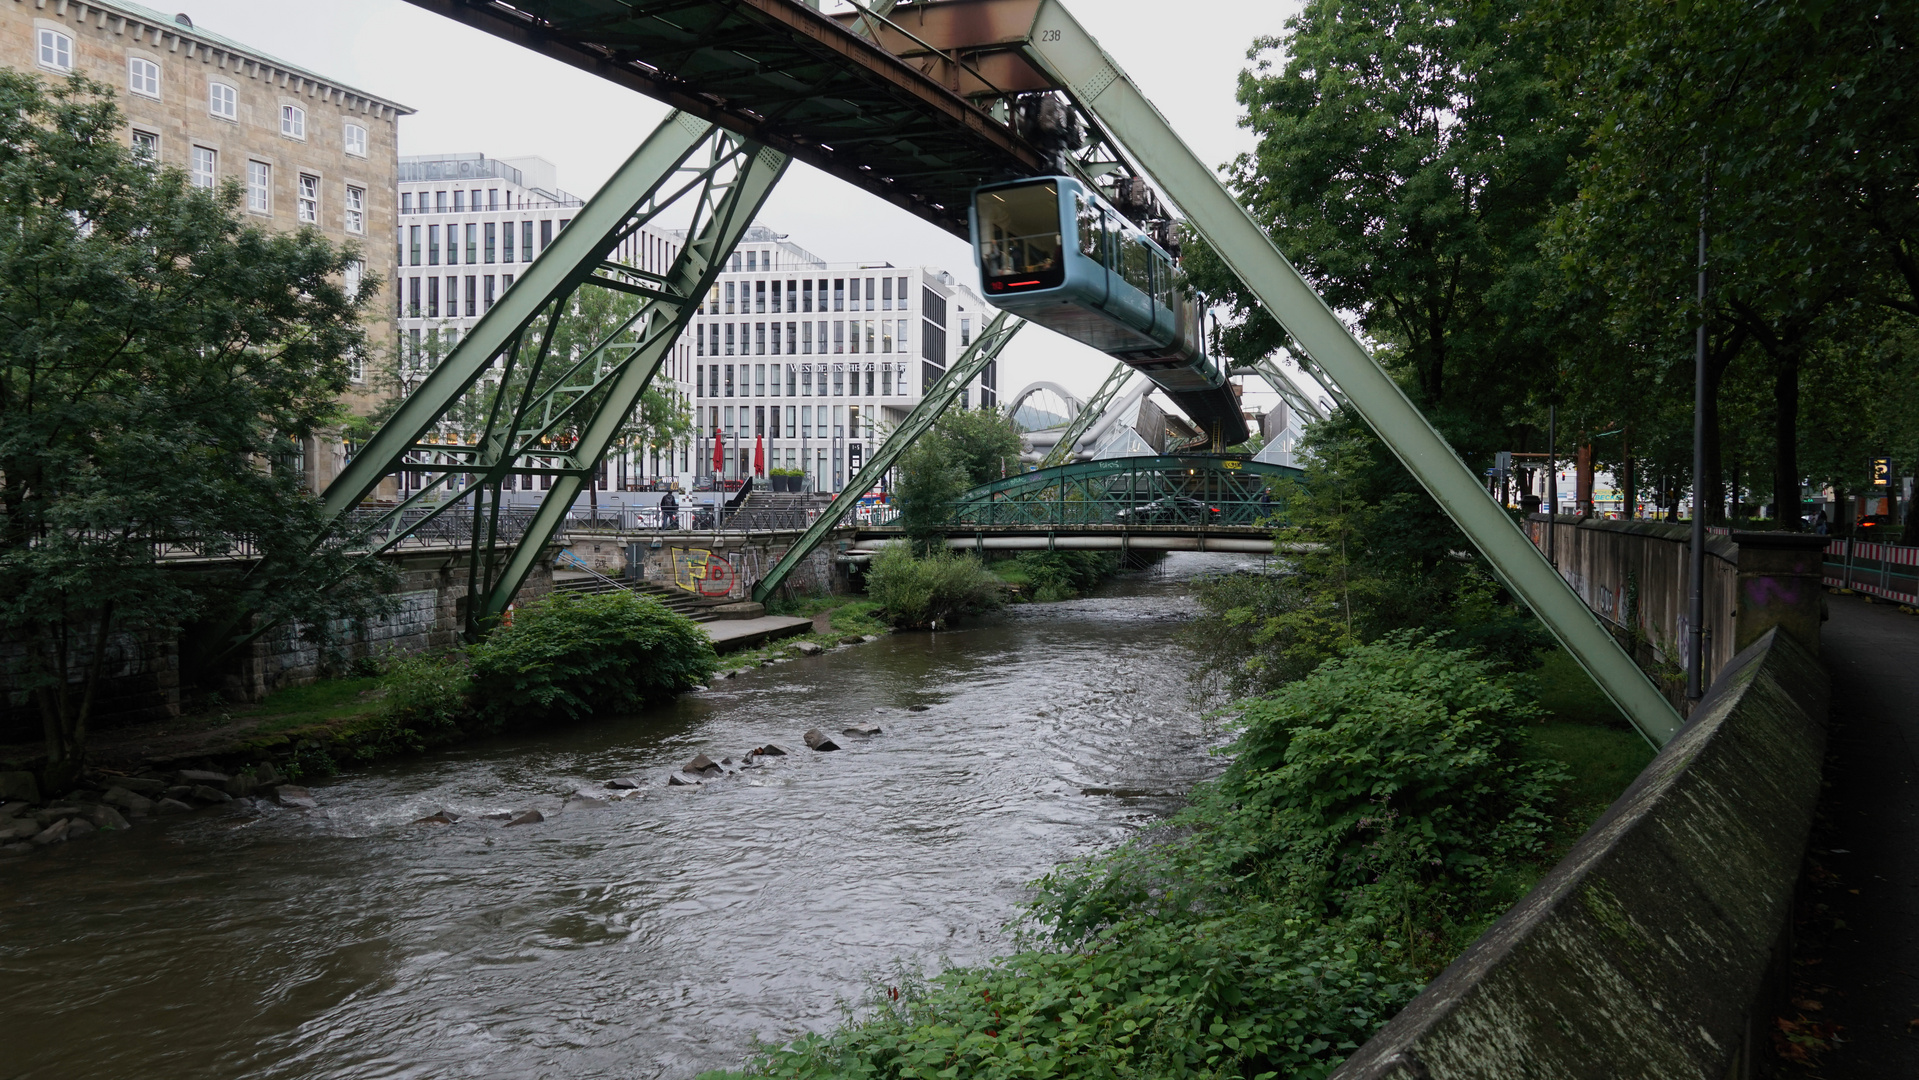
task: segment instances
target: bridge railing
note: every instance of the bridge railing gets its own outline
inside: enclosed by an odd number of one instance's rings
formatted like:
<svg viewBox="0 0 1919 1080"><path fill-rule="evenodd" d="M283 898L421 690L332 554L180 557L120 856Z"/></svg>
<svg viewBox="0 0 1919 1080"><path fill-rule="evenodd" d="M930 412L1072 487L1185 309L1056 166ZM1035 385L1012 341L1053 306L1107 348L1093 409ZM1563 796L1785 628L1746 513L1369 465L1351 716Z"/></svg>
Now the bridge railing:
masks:
<svg viewBox="0 0 1919 1080"><path fill-rule="evenodd" d="M1298 470L1241 457L1168 456L1109 459L1044 469L992 483L967 494L955 505L954 527L1037 528L1111 527L1253 528L1265 526L1284 507L1272 495L1272 481L1300 477Z"/></svg>

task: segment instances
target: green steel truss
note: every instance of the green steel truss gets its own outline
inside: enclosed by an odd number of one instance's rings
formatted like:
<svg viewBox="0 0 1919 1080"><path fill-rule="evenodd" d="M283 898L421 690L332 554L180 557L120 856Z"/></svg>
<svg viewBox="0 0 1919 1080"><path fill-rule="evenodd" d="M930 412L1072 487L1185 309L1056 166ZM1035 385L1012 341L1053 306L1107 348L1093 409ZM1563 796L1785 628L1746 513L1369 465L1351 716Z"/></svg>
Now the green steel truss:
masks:
<svg viewBox="0 0 1919 1080"><path fill-rule="evenodd" d="M953 524L957 532L973 528L1054 529L1132 527L1219 529L1257 529L1282 508L1268 495L1271 481L1304 477L1299 469L1257 462L1248 455L1171 455L1106 459L1044 468L984 485L963 495L956 503Z"/></svg>
<svg viewBox="0 0 1919 1080"><path fill-rule="evenodd" d="M1652 744L1663 745L1681 724L1677 711L1489 494L1470 469L1331 310L1206 164L1197 158L1114 60L1104 52L1059 0L1038 0L1019 44L1020 52L1088 113L1177 206L1188 222L1291 335L1309 373L1337 388L1469 538L1512 591L1531 608Z"/></svg>
<svg viewBox="0 0 1919 1080"><path fill-rule="evenodd" d="M668 117L410 396L325 491L324 506L338 531L350 530L376 555L433 523L452 519L465 542L468 566L467 632L477 635L504 611L600 462L789 162L787 157L681 112ZM643 299L630 318L597 344L566 356L552 346L559 319L582 289L609 289ZM669 269L657 275L607 261L619 242L670 210L682 219L691 212L688 240ZM502 530L501 481L514 472L552 475L552 485L531 517ZM411 497L380 511L357 510L384 479L408 468L438 474ZM519 540L502 559L501 542L515 533Z"/></svg>
<svg viewBox="0 0 1919 1080"><path fill-rule="evenodd" d="M967 385L991 364L1025 323L1001 311L983 327L978 336L923 396L921 400L836 497L753 588L752 599L764 603L794 570L846 517L896 462L907 447L924 435Z"/></svg>
<svg viewBox="0 0 1919 1080"><path fill-rule="evenodd" d="M1072 460L1077 443L1110 406L1134 371L1130 366L1122 362L1117 363L1101 385L1064 428L1058 440L1039 463L1039 468L1047 469Z"/></svg>
<svg viewBox="0 0 1919 1080"><path fill-rule="evenodd" d="M1276 394L1282 398L1303 423L1325 419L1324 410L1300 393L1293 383L1271 358L1264 358L1248 366L1252 372L1260 376Z"/></svg>
<svg viewBox="0 0 1919 1080"><path fill-rule="evenodd" d="M1010 106L1021 94L1061 92L1087 120L1087 139L1066 167L1094 178L1136 169L1151 180L1289 332L1305 370L1366 420L1522 599L1651 742L1663 745L1680 723L1676 711L1488 494L1465 465L1236 200L1058 0L946 0L896 7L889 18L853 13L872 40L793 0L409 0L672 104L800 158L963 236L969 189L987 181L1051 172L1060 161L1013 130Z"/></svg>

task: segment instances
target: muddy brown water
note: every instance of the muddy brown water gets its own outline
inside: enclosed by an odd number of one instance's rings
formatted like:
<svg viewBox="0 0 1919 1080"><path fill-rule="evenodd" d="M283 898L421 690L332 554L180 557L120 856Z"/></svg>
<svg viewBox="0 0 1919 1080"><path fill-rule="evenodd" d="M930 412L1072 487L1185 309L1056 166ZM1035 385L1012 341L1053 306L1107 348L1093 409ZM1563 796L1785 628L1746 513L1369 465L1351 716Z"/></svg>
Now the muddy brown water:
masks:
<svg viewBox="0 0 1919 1080"><path fill-rule="evenodd" d="M172 1078L680 1077L740 1063L756 1043L829 1028L893 972L983 961L1011 947L1004 925L1029 896L1027 884L1063 860L1107 846L1176 805L1178 794L1218 769L1219 731L1204 718L1171 635L1193 612L1186 580L1250 560L1177 554L1082 601L1020 607L958 632L909 634L763 669L641 716L604 719L543 736L492 740L314 783L320 810L199 811L0 864L0 1077L161 1076ZM771 741L790 756L700 788L666 788L668 774L695 755L733 756ZM564 796L622 775L643 780L642 792L604 808L561 812ZM838 736L838 753L806 751L801 732L877 721L879 737ZM482 815L542 809L545 823L508 829ZM443 808L463 817L448 828L410 824Z"/></svg>

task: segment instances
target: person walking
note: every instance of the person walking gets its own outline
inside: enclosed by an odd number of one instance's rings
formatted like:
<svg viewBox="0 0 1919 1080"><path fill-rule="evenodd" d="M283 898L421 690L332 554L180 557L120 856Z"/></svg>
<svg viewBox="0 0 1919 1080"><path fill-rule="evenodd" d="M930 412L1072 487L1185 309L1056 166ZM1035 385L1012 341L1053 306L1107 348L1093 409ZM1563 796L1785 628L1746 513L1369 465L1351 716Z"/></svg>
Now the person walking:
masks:
<svg viewBox="0 0 1919 1080"><path fill-rule="evenodd" d="M673 493L669 490L664 496L659 505L660 525L661 529L676 529L678 505Z"/></svg>

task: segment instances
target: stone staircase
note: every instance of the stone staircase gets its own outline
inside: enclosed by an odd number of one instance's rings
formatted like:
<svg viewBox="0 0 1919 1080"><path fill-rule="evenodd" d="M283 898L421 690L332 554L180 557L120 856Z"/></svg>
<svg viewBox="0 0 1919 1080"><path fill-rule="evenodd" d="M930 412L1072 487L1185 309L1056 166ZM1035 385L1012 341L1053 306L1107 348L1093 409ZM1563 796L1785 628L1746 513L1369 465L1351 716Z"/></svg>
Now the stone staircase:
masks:
<svg viewBox="0 0 1919 1080"><path fill-rule="evenodd" d="M588 595L597 595L619 591L635 592L658 600L670 609L701 623L730 619L753 618L764 614L763 606L753 602L699 597L680 589L670 588L651 582L611 578L589 572L560 570L555 572L554 591Z"/></svg>

